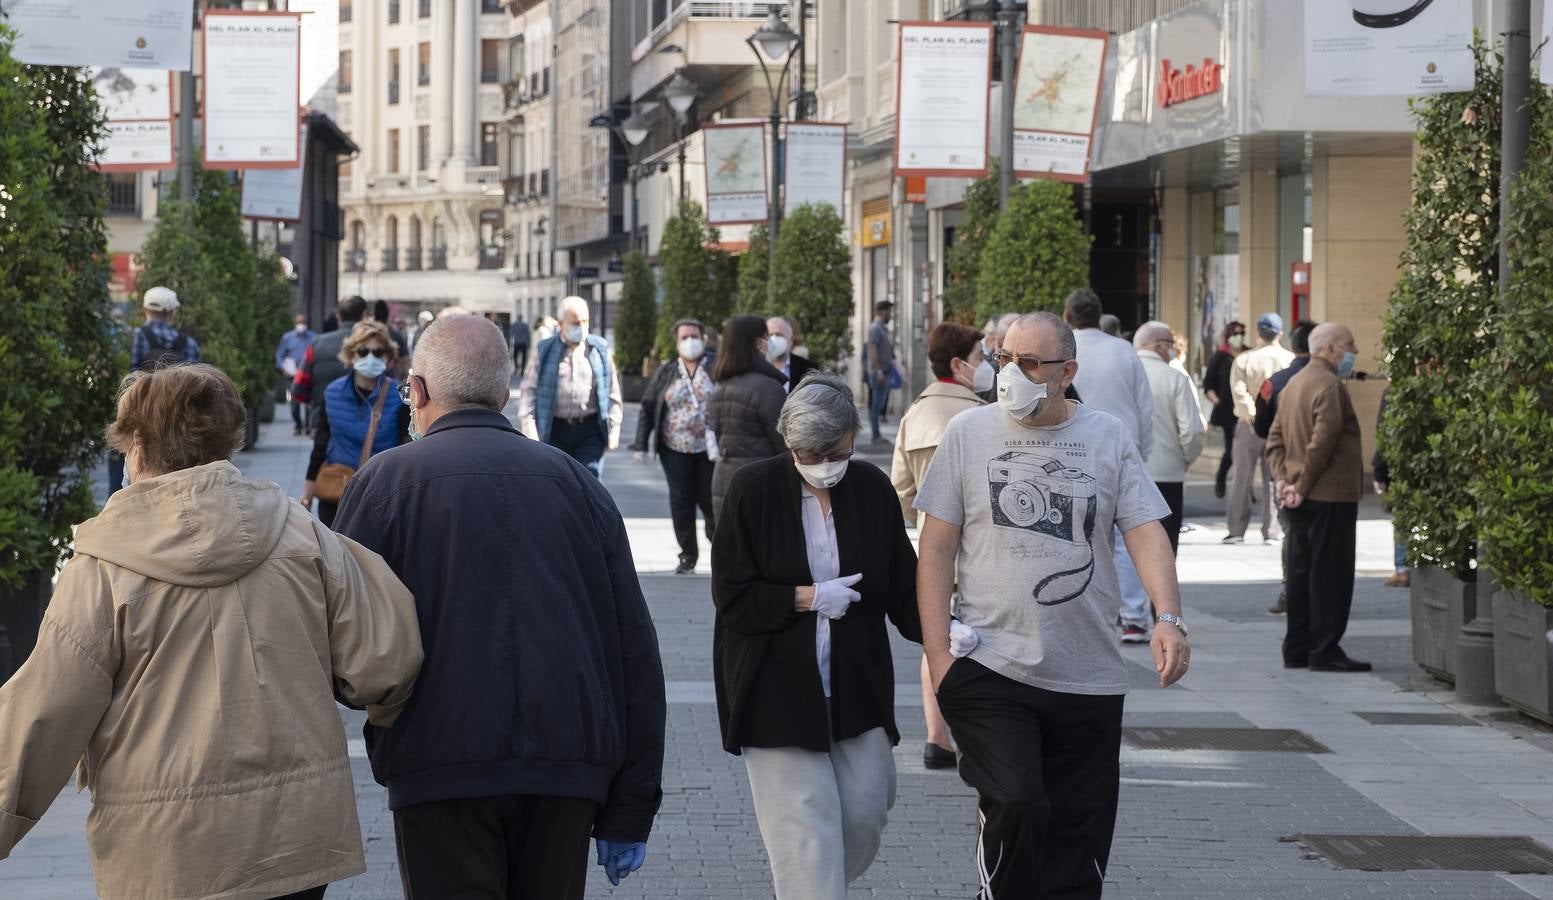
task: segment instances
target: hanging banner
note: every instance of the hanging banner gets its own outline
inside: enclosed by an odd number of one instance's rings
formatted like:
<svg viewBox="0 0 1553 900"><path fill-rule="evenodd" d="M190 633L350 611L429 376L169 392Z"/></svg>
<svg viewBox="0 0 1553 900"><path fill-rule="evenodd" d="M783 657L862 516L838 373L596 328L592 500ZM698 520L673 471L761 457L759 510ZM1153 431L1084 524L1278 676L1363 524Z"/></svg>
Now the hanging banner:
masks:
<svg viewBox="0 0 1553 900"><path fill-rule="evenodd" d="M299 163L298 127L299 115L298 88L300 73L300 13L245 12L209 10L204 15L203 57L205 72L202 114L204 125L204 166L220 169L292 168Z"/></svg>
<svg viewBox="0 0 1553 900"><path fill-rule="evenodd" d="M242 216L252 219L292 222L300 220L302 211L307 140L307 126L304 121L299 131L299 145L302 149L303 159L294 167L283 169L266 168L246 171L242 178L240 207Z"/></svg>
<svg viewBox="0 0 1553 900"><path fill-rule="evenodd" d="M900 23L896 93L895 175L915 175L979 177L988 170L993 26L989 23L953 22L904 22Z"/></svg>
<svg viewBox="0 0 1553 900"><path fill-rule="evenodd" d="M1017 74L1014 116L1014 167L1016 174L1084 183L1088 175L1091 142L1098 113L1108 36L1107 32L1040 26L1025 27Z"/></svg>
<svg viewBox="0 0 1553 900"><path fill-rule="evenodd" d="M844 196L846 145L846 125L837 123L795 122L786 126L784 177L784 214L790 214L797 207L806 204L830 206L838 216L844 217Z"/></svg>
<svg viewBox="0 0 1553 900"><path fill-rule="evenodd" d="M101 67L89 72L100 109L107 121L107 133L101 144L96 166L100 171L135 171L171 168L175 164L172 119L172 73L168 70L121 67Z"/></svg>
<svg viewBox="0 0 1553 900"><path fill-rule="evenodd" d="M710 124L703 127L708 223L713 225L758 223L767 221L768 215L765 158L765 129L763 124Z"/></svg>
<svg viewBox="0 0 1553 900"><path fill-rule="evenodd" d="M191 69L191 60L194 4L185 0L3 0L5 23L18 32L11 56L22 62L42 65L139 67L183 71Z"/></svg>
<svg viewBox="0 0 1553 900"><path fill-rule="evenodd" d="M1474 60L1470 47L1473 37L1473 0L1305 0L1305 70L1307 96L1409 96L1472 90L1474 83Z"/></svg>

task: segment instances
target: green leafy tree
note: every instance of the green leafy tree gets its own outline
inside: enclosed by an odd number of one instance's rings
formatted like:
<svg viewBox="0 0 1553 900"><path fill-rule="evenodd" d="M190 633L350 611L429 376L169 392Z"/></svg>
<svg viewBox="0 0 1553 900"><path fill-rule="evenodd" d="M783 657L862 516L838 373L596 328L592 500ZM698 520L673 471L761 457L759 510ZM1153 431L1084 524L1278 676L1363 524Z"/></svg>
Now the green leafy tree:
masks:
<svg viewBox="0 0 1553 900"><path fill-rule="evenodd" d="M999 180L995 162L987 175L972 182L964 196L965 215L954 231L954 241L947 255L947 281L944 298L944 320L979 327L986 319L978 319L976 309L976 285L980 267L981 255L998 217L998 198Z"/></svg>
<svg viewBox="0 0 1553 900"><path fill-rule="evenodd" d="M1390 379L1385 418L1379 430L1379 446L1391 470L1387 497L1396 521L1405 529L1409 560L1470 576L1477 539L1478 507L1470 489L1474 468L1469 459L1471 420L1483 414L1469 387L1470 368L1488 351L1497 310L1501 107L1501 75L1486 48L1477 44L1476 86L1472 92L1434 95L1412 104L1417 130L1412 204L1406 219L1399 278L1391 292L1382 338Z"/></svg>
<svg viewBox="0 0 1553 900"><path fill-rule="evenodd" d="M976 281L976 319L982 321L1000 313L1043 311L1061 312L1064 300L1073 290L1088 286L1090 238L1084 233L1074 205L1070 186L1062 182L1036 179L1014 188L981 253Z"/></svg>
<svg viewBox="0 0 1553 900"><path fill-rule="evenodd" d="M652 356L657 333L657 289L655 276L645 256L640 251L632 251L623 258L623 278L619 312L615 324L615 337L613 351L616 369L623 374L634 375L642 371L643 363Z"/></svg>
<svg viewBox="0 0 1553 900"><path fill-rule="evenodd" d="M663 293L663 305L658 324L658 349L664 359L673 354L673 340L668 331L673 322L683 318L696 318L711 328L718 328L730 313L734 288L732 272L728 258L714 246L719 238L718 231L707 224L700 206L691 200L680 206L679 214L665 222L659 253Z"/></svg>
<svg viewBox="0 0 1553 900"><path fill-rule="evenodd" d="M793 209L779 231L771 282L774 313L790 316L799 323L815 362L829 369L852 353L852 323L853 301L850 252L840 217L830 205L804 205Z"/></svg>
<svg viewBox="0 0 1553 900"><path fill-rule="evenodd" d="M110 329L106 232L102 218L107 194L102 176L90 167L103 134L102 119L91 87L79 69L23 65L10 56L15 33L0 26L0 164L0 344L0 357L11 361L0 396L0 591L46 581L69 549L70 529L95 511L89 478L102 450L104 426L112 419L115 390L126 366L127 340Z"/></svg>
<svg viewBox="0 0 1553 900"><path fill-rule="evenodd" d="M768 230L764 224L758 224L751 228L747 251L740 259L738 265L738 294L734 312L740 314L766 315L769 311L769 288L770 248Z"/></svg>

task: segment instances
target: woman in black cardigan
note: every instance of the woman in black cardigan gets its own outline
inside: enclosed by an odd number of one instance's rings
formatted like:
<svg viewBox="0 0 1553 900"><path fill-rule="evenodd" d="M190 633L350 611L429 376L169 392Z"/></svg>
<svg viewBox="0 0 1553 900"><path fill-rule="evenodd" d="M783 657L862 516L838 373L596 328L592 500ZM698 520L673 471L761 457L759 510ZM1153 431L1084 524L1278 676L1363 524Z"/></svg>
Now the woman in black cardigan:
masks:
<svg viewBox="0 0 1553 900"><path fill-rule="evenodd" d="M890 480L878 467L850 460L860 421L849 389L837 378L813 372L787 398L777 424L790 452L745 466L733 478L713 541L714 661L719 714L725 750L744 756L778 900L840 900L873 860L896 789L892 747L900 739L894 718L894 674L885 617L909 640L921 642L915 595L915 558Z"/></svg>

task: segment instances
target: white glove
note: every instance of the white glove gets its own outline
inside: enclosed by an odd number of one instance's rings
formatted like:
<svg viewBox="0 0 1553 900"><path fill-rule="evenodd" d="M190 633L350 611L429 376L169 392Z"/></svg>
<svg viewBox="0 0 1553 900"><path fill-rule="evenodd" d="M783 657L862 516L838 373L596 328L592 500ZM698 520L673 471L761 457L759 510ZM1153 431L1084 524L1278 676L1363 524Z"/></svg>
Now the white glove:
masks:
<svg viewBox="0 0 1553 900"><path fill-rule="evenodd" d="M813 611L830 619L838 619L844 616L851 604L860 599L860 593L851 589L851 586L859 582L863 576L860 572L856 574L818 583L814 586L815 594L812 604Z"/></svg>
<svg viewBox="0 0 1553 900"><path fill-rule="evenodd" d="M979 633L973 628L955 619L951 619L949 631L950 647L951 653L954 658L961 658L969 655L979 644Z"/></svg>

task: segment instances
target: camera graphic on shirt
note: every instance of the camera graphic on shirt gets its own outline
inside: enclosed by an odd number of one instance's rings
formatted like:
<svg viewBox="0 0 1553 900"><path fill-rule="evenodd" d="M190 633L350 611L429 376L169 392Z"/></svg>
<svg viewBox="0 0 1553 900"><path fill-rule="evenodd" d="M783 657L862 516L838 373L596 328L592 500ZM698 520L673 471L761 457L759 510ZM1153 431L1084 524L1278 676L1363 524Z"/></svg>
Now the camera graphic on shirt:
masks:
<svg viewBox="0 0 1553 900"><path fill-rule="evenodd" d="M1009 451L989 461L988 474L993 520L995 525L1026 530L1077 545L1088 545L1096 511L1096 482L1092 476L1056 460L1021 451Z"/></svg>

